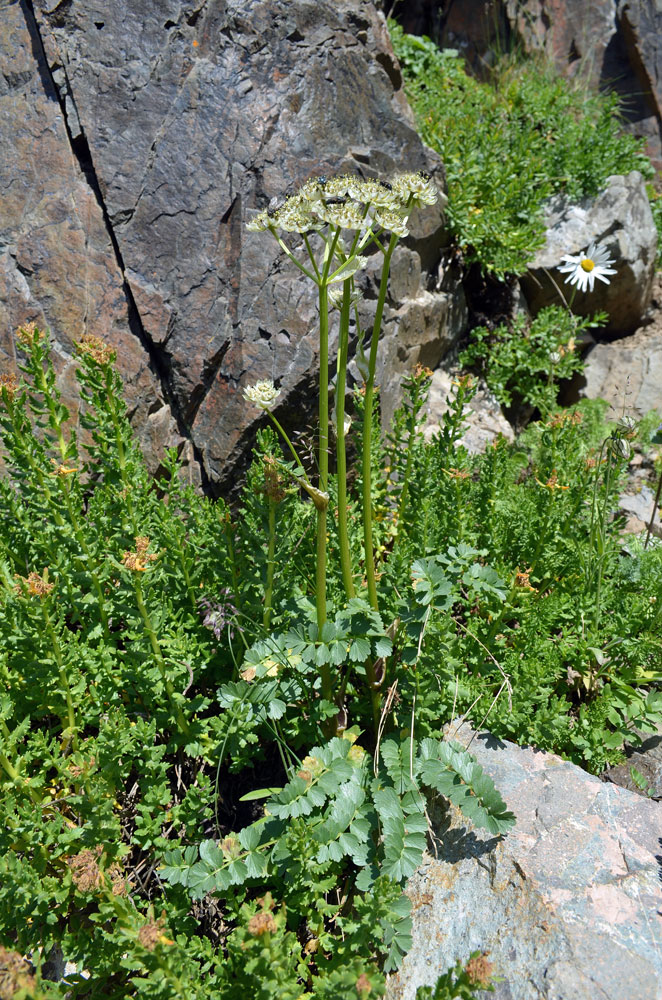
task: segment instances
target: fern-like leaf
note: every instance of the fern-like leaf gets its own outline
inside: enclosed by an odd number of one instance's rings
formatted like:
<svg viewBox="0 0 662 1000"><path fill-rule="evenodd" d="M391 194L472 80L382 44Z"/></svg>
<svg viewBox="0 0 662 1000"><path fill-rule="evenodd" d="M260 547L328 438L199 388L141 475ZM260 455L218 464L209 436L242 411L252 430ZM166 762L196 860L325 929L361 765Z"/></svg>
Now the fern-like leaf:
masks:
<svg viewBox="0 0 662 1000"><path fill-rule="evenodd" d="M423 783L439 792L460 808L475 826L484 828L493 834L503 834L515 824L515 816L508 809L492 780L469 752L459 744L426 739L422 743L419 751L421 779Z"/></svg>

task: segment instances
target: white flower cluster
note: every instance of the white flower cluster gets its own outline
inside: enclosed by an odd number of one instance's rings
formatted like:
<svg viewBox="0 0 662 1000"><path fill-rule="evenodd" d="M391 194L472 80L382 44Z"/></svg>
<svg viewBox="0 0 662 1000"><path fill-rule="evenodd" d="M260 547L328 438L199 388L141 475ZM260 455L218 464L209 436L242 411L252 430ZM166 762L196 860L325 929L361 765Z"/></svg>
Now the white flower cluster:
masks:
<svg viewBox="0 0 662 1000"><path fill-rule="evenodd" d="M287 198L281 207L272 212L265 210L257 214L246 226L250 231L297 232L302 234L322 230L326 225L357 231L372 227L391 232L398 236L407 236L406 222L411 209L417 205L434 205L438 197L437 189L429 176L421 172L396 175L390 183L351 175L313 178L307 181L297 193Z"/></svg>
<svg viewBox="0 0 662 1000"><path fill-rule="evenodd" d="M261 409L266 410L270 410L280 394L280 390L275 387L274 383L270 380L263 380L244 388L243 393L244 398Z"/></svg>

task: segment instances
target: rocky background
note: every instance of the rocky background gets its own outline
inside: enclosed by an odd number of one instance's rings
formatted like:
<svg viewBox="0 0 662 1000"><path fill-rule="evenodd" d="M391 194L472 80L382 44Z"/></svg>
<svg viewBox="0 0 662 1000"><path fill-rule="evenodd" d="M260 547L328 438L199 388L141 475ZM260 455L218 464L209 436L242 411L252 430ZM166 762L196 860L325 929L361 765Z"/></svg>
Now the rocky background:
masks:
<svg viewBox="0 0 662 1000"><path fill-rule="evenodd" d="M228 485L254 437L256 413L242 398L241 386L272 377L283 389L284 409L293 415L310 396L317 362L315 290L283 259L274 240L245 232L246 213L290 192L311 175L349 170L380 177L401 169L428 169L443 190L443 167L418 139L383 17L367 0L39 0L0 0L0 132L4 154L0 161L0 366L15 366L14 330L32 319L52 333L62 383L71 395L73 341L90 332L115 344L135 422L153 470L165 445L177 445L189 462L191 473L214 491ZM400 329L398 343L386 348L391 379L418 360L435 367L448 342L449 294L430 286L440 247L441 209L429 211L395 261L386 339Z"/></svg>
<svg viewBox="0 0 662 1000"><path fill-rule="evenodd" d="M498 53L516 48L525 53L543 52L552 59L559 71L570 77L578 74L596 89L615 91L621 97L622 111L629 129L647 139L649 155L658 168L662 167L662 5L653 0L483 0L384 0L385 9L399 20L405 31L414 34L427 34L443 47L457 47L478 74L493 62Z"/></svg>
<svg viewBox="0 0 662 1000"><path fill-rule="evenodd" d="M349 170L381 178L401 169L428 169L444 192L443 164L420 143L403 91L401 74L386 31L384 12L365 0L0 0L0 370L16 370L15 330L31 320L52 333L61 387L75 414L74 342L89 332L115 345L133 418L151 469L157 471L165 446L177 446L192 480L216 495L241 480L260 415L242 398L242 387L263 378L273 378L283 391L278 415L292 431L315 420L311 407L317 372L316 290L287 263L271 238L244 230L249 213L290 192L310 175ZM513 39L530 50L545 46L568 73L590 61L596 86L614 82L632 96L627 106L632 126L647 134L654 156L660 148L656 31L662 24L654 0L627 3L524 0L404 0L393 8L407 30L424 31L463 50L477 72ZM418 219L394 258L381 353L382 404L387 420L398 398L401 375L418 361L435 369L441 406L445 383L440 364L471 321L460 276L446 255L441 205ZM639 337L651 303L656 238L641 177L615 179L594 205L550 205L548 242L523 285L532 310L544 304L546 276L560 260L560 233L564 252L582 250L589 239L610 238L621 269L605 300L590 302L590 308L610 311L610 338ZM659 395L660 344L650 355L646 333L632 360L649 357L629 395L648 402ZM624 372L611 344L599 344L582 393L601 395L612 371ZM377 288L368 273L364 319L369 322ZM494 431L511 432L501 413L492 406Z"/></svg>

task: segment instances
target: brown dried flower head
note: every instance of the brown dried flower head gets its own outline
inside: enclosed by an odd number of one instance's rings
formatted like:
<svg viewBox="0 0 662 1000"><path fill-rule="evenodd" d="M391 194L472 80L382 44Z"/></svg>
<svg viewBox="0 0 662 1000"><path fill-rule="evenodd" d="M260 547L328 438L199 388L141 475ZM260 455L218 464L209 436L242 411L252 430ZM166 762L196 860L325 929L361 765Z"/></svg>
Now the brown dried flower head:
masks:
<svg viewBox="0 0 662 1000"><path fill-rule="evenodd" d="M271 912L263 911L250 918L247 927L248 933L252 936L257 937L265 934L274 932L277 928L277 924Z"/></svg>
<svg viewBox="0 0 662 1000"><path fill-rule="evenodd" d="M266 455L263 460L264 464L265 492L268 498L276 503L281 502L287 494L287 490L283 488L283 480L278 471L277 462L273 456Z"/></svg>
<svg viewBox="0 0 662 1000"><path fill-rule="evenodd" d="M123 868L119 862L114 862L108 870L108 874L111 884L111 891L114 896L123 897L127 896L127 880Z"/></svg>
<svg viewBox="0 0 662 1000"><path fill-rule="evenodd" d="M566 410L562 410L552 416L548 424L549 427L556 428L568 425L578 425L582 423L582 414L576 411L570 412Z"/></svg>
<svg viewBox="0 0 662 1000"><path fill-rule="evenodd" d="M0 373L0 396L5 392L11 401L19 387L17 376L12 372Z"/></svg>
<svg viewBox="0 0 662 1000"><path fill-rule="evenodd" d="M84 849L77 854L67 859L67 864L71 873L73 883L80 893L92 892L100 888L105 882L98 861L103 849L100 844L94 849Z"/></svg>
<svg viewBox="0 0 662 1000"><path fill-rule="evenodd" d="M356 982L356 990L358 995L362 998L367 996L371 991L371 985L367 975L363 972L358 978Z"/></svg>
<svg viewBox="0 0 662 1000"><path fill-rule="evenodd" d="M69 763L67 768L72 777L77 779L87 775L96 764L96 758L92 756L87 760L83 760L81 764L77 764L72 762Z"/></svg>
<svg viewBox="0 0 662 1000"><path fill-rule="evenodd" d="M149 536L137 536L135 540L135 552L125 551L122 558L123 565L129 570L137 572L144 572L147 568L148 563L158 558L156 554L152 554L147 552L150 542Z"/></svg>
<svg viewBox="0 0 662 1000"><path fill-rule="evenodd" d="M80 353L90 357L99 365L106 365L113 362L116 356L116 352L100 338L86 333L76 345Z"/></svg>
<svg viewBox="0 0 662 1000"><path fill-rule="evenodd" d="M174 941L167 937L165 933L165 913L162 913L161 917L156 921L152 919L143 924L138 933L138 941L145 949L151 952L160 944L168 946L173 945Z"/></svg>
<svg viewBox="0 0 662 1000"><path fill-rule="evenodd" d="M16 339L20 347L29 348L34 342L40 340L41 334L35 322L30 322L19 327L16 333Z"/></svg>
<svg viewBox="0 0 662 1000"><path fill-rule="evenodd" d="M18 581L15 587L16 592L21 595L44 597L48 595L53 590L54 584L48 581L48 571L46 567L42 576L33 571L25 578L16 573L14 578Z"/></svg>
<svg viewBox="0 0 662 1000"><path fill-rule="evenodd" d="M31 993L36 989L36 980L30 973L30 965L18 952L6 949L0 945L0 1000L11 1000L19 990L25 990Z"/></svg>
<svg viewBox="0 0 662 1000"><path fill-rule="evenodd" d="M415 381L422 381L433 377L433 371L428 367L417 363L414 368L412 374Z"/></svg>
<svg viewBox="0 0 662 1000"><path fill-rule="evenodd" d="M493 963L489 962L487 956L490 953L486 953L470 958L466 966L467 976L471 984L480 988L485 988L489 986L492 978L494 968Z"/></svg>
<svg viewBox="0 0 662 1000"><path fill-rule="evenodd" d="M537 590L531 585L530 578L531 568L526 570L520 571L518 566L516 573L514 583L516 587L533 591Z"/></svg>

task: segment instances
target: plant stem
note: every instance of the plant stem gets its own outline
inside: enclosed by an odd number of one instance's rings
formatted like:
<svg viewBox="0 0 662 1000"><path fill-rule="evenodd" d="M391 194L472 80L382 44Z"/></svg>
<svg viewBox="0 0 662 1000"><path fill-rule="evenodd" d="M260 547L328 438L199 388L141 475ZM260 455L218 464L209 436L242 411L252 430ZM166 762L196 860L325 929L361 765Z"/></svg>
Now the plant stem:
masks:
<svg viewBox="0 0 662 1000"><path fill-rule="evenodd" d="M369 599L371 606L379 611L376 584L372 527L371 462L372 426L374 386L378 344L386 295L391 259L398 237L393 233L385 253L375 317L373 326L369 359L368 378L365 389L362 468L364 546L365 552L365 565Z"/></svg>
<svg viewBox="0 0 662 1000"><path fill-rule="evenodd" d="M318 464L319 470L319 489L324 495L328 493L328 425L329 419L328 404L328 307L327 286L324 279L328 273L331 256L327 245L323 276L319 286L320 340L319 414ZM325 505L317 505L316 509L317 513L316 562L316 605L318 630L320 635L326 620L326 577L327 509ZM325 664L320 668L323 698L332 701L333 691L329 666Z"/></svg>
<svg viewBox="0 0 662 1000"><path fill-rule="evenodd" d="M302 469L304 480L309 484L309 480L302 463L298 456L290 439L283 428L280 423L271 411L267 411L270 418L283 438L289 450L293 457L297 467Z"/></svg>
<svg viewBox="0 0 662 1000"><path fill-rule="evenodd" d="M77 750L77 735L73 702L68 678L60 645L49 615L44 601L42 601L42 612L46 630L51 641L59 674L60 683L65 695L67 709L68 731L71 736L71 743L74 750Z"/></svg>
<svg viewBox="0 0 662 1000"><path fill-rule="evenodd" d="M190 731L188 723L184 717L180 707L176 702L176 693L168 675L166 666L152 622L144 602L140 578L135 572L133 575L134 590L137 606L152 647L153 654L169 699L175 711L178 727L186 737Z"/></svg>
<svg viewBox="0 0 662 1000"><path fill-rule="evenodd" d="M346 450L344 421L345 417L345 395L349 332L349 317L351 301L351 278L343 282L343 298L340 323L339 348L337 363L336 398L336 443L338 515L338 531L341 568L344 588L348 599L356 596L352 572L348 527Z"/></svg>
<svg viewBox="0 0 662 1000"><path fill-rule="evenodd" d="M267 564L267 575L264 600L264 604L263 625L265 630L269 629L272 609L273 584L275 565L276 518L275 516L276 504L274 498L268 497L268 526L269 534Z"/></svg>

